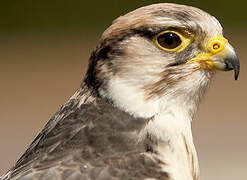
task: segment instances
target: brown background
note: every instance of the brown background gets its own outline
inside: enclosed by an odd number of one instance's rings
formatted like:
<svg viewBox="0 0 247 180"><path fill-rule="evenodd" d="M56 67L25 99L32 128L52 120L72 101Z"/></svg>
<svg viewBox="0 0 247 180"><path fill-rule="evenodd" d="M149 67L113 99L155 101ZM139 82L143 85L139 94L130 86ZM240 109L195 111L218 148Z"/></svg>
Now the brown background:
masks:
<svg viewBox="0 0 247 180"><path fill-rule="evenodd" d="M21 155L49 119L58 109L77 89L84 74L90 53L97 43L97 41L104 28L108 26L113 18L121 14L117 12L113 12L112 19L107 19L109 23L95 27L88 25L91 28L76 27L72 30L66 29L62 31L46 28L44 32L40 31L46 26L35 27L23 26L12 28L13 32L8 30L11 26L3 26L6 30L0 31L0 145L0 175L8 170ZM224 180L247 179L247 134L246 101L247 79L246 62L247 54L246 47L247 37L245 25L241 26L241 22L234 23L224 20L225 14L218 13L219 18L226 22L225 29L227 37L236 49L239 55L241 63L241 73L238 81L233 81L233 72L222 72L218 73L207 94L193 123L194 138L198 153L200 162L202 180ZM129 11L139 6L133 4L132 8L125 8L124 11ZM91 18L82 16L82 23L85 18L86 23ZM100 20L95 19L92 23L97 24ZM87 9L92 6L86 6L81 8ZM238 18L233 15L233 21ZM206 10L211 9L207 6ZM48 24L47 27L52 26Z"/></svg>

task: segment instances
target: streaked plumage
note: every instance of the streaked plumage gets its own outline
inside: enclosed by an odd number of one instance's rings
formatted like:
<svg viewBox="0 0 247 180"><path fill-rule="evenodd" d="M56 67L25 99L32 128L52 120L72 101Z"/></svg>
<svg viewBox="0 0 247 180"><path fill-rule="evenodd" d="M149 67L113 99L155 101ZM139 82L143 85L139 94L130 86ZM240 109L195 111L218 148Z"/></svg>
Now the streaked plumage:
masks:
<svg viewBox="0 0 247 180"><path fill-rule="evenodd" d="M85 79L79 89L61 109L55 114L12 169L6 175L2 176L2 180L11 179L95 179L101 180L120 179L124 180L134 179L195 180L199 178L199 171L198 162L191 131L191 122L203 95L216 69L225 70L234 69L237 77L239 70L239 63L232 47L222 36L222 27L215 18L199 9L187 6L164 3L141 8L120 17L104 32L98 45L91 55L89 66ZM153 39L163 31L171 31L180 34L188 39L188 44L180 51L175 52L163 50L156 46ZM214 49L208 49L210 39L218 47ZM216 49L224 42L223 49Z"/></svg>

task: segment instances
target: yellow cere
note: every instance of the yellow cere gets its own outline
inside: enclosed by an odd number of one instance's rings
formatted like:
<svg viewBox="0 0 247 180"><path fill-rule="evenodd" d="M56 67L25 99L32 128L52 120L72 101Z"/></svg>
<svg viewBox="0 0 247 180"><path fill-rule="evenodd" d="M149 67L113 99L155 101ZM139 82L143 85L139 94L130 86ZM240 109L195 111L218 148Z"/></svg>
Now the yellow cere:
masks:
<svg viewBox="0 0 247 180"><path fill-rule="evenodd" d="M183 31L180 33L176 31L172 30L167 30L165 31L164 31L160 33L155 36L154 35L153 42L158 48L159 48L166 51L173 52L180 52L184 50L191 42L193 38L193 36L189 33L187 31ZM173 33L177 35L180 39L181 40L181 44L177 47L172 49L168 49L161 46L158 41L158 37L166 33Z"/></svg>
<svg viewBox="0 0 247 180"><path fill-rule="evenodd" d="M224 37L220 35L221 36L214 37L209 40L208 44L208 48L210 52L214 54L219 52L223 50L225 46L225 45L228 41Z"/></svg>

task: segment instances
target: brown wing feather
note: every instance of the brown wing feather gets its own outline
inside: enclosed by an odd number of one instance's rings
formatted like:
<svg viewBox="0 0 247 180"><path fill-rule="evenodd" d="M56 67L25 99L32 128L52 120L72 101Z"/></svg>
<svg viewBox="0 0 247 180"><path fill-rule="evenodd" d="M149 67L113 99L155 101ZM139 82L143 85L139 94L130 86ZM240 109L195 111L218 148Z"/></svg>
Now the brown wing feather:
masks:
<svg viewBox="0 0 247 180"><path fill-rule="evenodd" d="M147 124L147 119L135 118L130 115L115 108L109 103L102 100L98 100L93 103L79 105L79 99L72 99L61 108L47 124L9 173L4 179L67 179L97 179L101 180L120 179L142 179L146 178L167 179L169 175L161 172L158 166L158 161L155 157L146 152L143 146L137 143L137 133Z"/></svg>

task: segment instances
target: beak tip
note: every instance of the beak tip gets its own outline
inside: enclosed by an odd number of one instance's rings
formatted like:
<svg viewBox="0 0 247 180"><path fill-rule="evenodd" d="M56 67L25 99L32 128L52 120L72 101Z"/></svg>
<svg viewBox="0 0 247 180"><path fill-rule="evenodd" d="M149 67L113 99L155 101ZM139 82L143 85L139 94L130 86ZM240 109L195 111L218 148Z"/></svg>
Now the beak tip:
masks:
<svg viewBox="0 0 247 180"><path fill-rule="evenodd" d="M234 70L234 79L237 80L239 75L240 69L239 71L239 66L235 69Z"/></svg>
<svg viewBox="0 0 247 180"><path fill-rule="evenodd" d="M238 57L234 50L233 51L229 57L229 55L224 59L226 67L225 66L226 70L234 70L234 79L237 80L239 75L240 69L240 65Z"/></svg>

